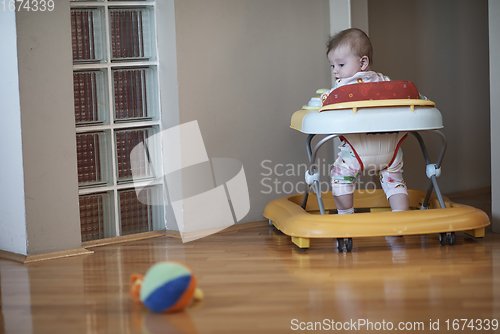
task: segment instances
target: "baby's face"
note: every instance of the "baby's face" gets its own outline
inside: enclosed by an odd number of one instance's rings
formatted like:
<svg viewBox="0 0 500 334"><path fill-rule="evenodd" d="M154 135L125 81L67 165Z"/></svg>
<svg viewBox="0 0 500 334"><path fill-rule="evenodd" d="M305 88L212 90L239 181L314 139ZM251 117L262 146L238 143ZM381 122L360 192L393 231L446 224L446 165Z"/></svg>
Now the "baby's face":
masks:
<svg viewBox="0 0 500 334"><path fill-rule="evenodd" d="M331 65L333 74L336 80L351 77L358 72L365 70L362 59L358 56L353 53L349 45L342 45L332 50L328 53L327 57Z"/></svg>

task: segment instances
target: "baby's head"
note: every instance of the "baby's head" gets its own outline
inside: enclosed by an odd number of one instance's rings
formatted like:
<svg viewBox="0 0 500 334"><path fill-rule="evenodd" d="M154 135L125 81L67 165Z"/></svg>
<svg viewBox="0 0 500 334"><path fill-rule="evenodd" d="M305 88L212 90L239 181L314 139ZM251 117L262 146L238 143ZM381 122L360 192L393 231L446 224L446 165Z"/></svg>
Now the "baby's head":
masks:
<svg viewBox="0 0 500 334"><path fill-rule="evenodd" d="M369 71L372 63L372 54L373 52L370 40L364 32L355 28L351 28L342 31L331 37L327 44L327 57L332 67L333 74L336 79L348 78L361 71Z"/></svg>

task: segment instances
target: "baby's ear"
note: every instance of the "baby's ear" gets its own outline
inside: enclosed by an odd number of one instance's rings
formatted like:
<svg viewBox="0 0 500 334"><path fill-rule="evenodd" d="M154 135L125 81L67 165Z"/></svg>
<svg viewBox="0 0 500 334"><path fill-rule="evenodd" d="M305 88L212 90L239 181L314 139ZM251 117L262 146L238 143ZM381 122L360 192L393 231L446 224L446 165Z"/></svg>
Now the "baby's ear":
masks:
<svg viewBox="0 0 500 334"><path fill-rule="evenodd" d="M364 71L369 69L369 58L366 56L364 56L360 58L361 70Z"/></svg>

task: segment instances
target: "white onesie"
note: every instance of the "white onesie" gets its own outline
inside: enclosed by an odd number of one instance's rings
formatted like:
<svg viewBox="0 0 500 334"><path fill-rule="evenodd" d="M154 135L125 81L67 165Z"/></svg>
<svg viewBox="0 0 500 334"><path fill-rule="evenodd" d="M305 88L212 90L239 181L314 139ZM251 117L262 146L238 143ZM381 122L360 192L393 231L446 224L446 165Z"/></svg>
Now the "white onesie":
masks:
<svg viewBox="0 0 500 334"><path fill-rule="evenodd" d="M396 132L394 133L372 134L350 134L342 136L338 155L331 172L333 194L337 196L354 193L355 185L360 173L364 170L370 170L379 172L381 184L388 198L393 195L399 193L407 194L407 189L402 176L403 168L403 153L400 147L401 143L407 137L407 132ZM366 72L359 72L349 78L340 79L336 80L334 88L326 92L320 97L324 103L329 94L334 94L336 88L346 85L360 83L386 81L390 81L390 79L382 74L371 71Z"/></svg>

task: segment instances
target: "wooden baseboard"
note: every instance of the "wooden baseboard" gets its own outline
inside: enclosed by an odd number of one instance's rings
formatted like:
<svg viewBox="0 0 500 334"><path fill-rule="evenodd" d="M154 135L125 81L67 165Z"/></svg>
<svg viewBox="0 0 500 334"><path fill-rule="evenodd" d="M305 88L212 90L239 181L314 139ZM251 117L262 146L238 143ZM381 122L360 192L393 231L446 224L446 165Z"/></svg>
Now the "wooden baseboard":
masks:
<svg viewBox="0 0 500 334"><path fill-rule="evenodd" d="M450 199L454 199L464 197L469 197L476 196L480 195L491 194L491 187L488 187L484 188L474 189L462 191L447 194L443 194Z"/></svg>
<svg viewBox="0 0 500 334"><path fill-rule="evenodd" d="M23 264L27 264L35 262L48 260L55 259L66 258L80 255L93 254L94 252L90 250L83 248L78 248L80 249L75 249L63 251L48 253L41 254L37 255L24 255L10 252L6 251L0 251L0 258L22 263Z"/></svg>
<svg viewBox="0 0 500 334"><path fill-rule="evenodd" d="M168 231L162 230L154 231L134 234L109 238L90 241L82 242L82 247L87 248L97 247L107 245L134 241L165 236Z"/></svg>
<svg viewBox="0 0 500 334"><path fill-rule="evenodd" d="M228 227L213 234L216 234L232 232L236 232L242 230L254 228L258 227L269 226L269 224L267 220L263 221L251 222L239 224L235 224ZM168 230L167 232L166 230L165 236L172 238L176 238L180 239L181 235L179 231ZM208 235L210 234L204 233L199 233L202 235ZM204 231L199 231L202 232Z"/></svg>
<svg viewBox="0 0 500 334"><path fill-rule="evenodd" d="M269 222L268 220L264 220L262 221L250 222L246 223L238 224L233 225L224 230L219 232L219 233L232 232L237 231L254 228L266 226L269 226Z"/></svg>
<svg viewBox="0 0 500 334"><path fill-rule="evenodd" d="M167 230L165 234L165 236L172 238L182 239L181 238L181 236L179 231Z"/></svg>
<svg viewBox="0 0 500 334"><path fill-rule="evenodd" d="M159 231L155 231L135 234L104 239L82 242L82 248L64 251L43 254L35 255L23 255L0 250L0 259L5 259L26 264L41 261L53 259L65 258L80 255L93 254L94 252L85 248L98 247L113 244L135 241L165 236L172 238L181 238L179 231L165 230L161 230ZM268 220L264 221L260 221L238 224L233 225L223 230L217 232L214 234L232 232L259 227L268 226Z"/></svg>
<svg viewBox="0 0 500 334"><path fill-rule="evenodd" d="M168 237L181 239L180 231L168 230L162 230L158 231L147 232L117 237L96 240L92 241L82 242L82 247L87 248L97 247L107 245L126 242L135 241L165 236ZM217 232L214 234L232 232L253 228L264 226L268 226L268 220L264 221L260 221L238 224L233 225L223 230Z"/></svg>
<svg viewBox="0 0 500 334"><path fill-rule="evenodd" d="M22 263L26 260L27 257L28 256L15 253L0 250L0 259L4 259Z"/></svg>

